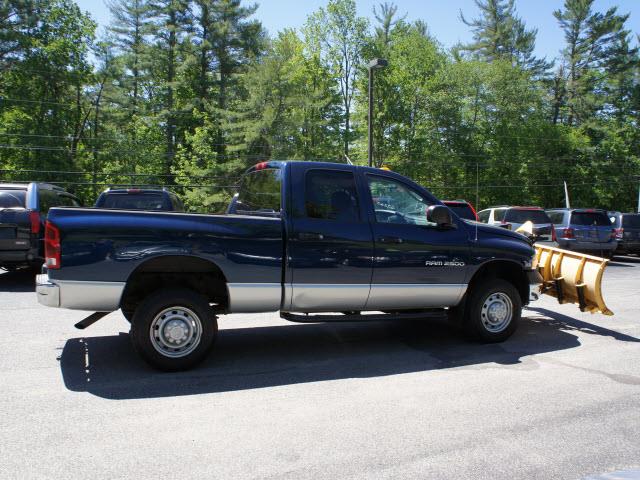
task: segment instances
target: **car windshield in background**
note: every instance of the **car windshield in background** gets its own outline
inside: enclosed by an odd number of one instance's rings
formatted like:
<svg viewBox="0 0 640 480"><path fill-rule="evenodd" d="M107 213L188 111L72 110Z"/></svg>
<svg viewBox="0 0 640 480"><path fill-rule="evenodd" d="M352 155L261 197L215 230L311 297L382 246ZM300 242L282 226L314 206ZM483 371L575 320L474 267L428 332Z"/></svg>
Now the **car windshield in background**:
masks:
<svg viewBox="0 0 640 480"><path fill-rule="evenodd" d="M622 227L625 228L640 228L640 213L639 215L635 215L631 214L633 215L623 215L622 218Z"/></svg>
<svg viewBox="0 0 640 480"><path fill-rule="evenodd" d="M476 219L474 212L468 204L458 203L454 204L445 204L461 218L475 221Z"/></svg>
<svg viewBox="0 0 640 480"><path fill-rule="evenodd" d="M573 212L571 216L571 224L575 225L584 226L606 226L611 227L611 222L607 215L603 213L595 212L579 212Z"/></svg>
<svg viewBox="0 0 640 480"><path fill-rule="evenodd" d="M532 209L509 209L506 214L505 221L510 222L517 223L521 224L527 222L525 221L530 221L534 224L550 224L551 221L547 214L542 210Z"/></svg>
<svg viewBox="0 0 640 480"><path fill-rule="evenodd" d="M26 191L20 190L0 190L0 208L24 208L26 200Z"/></svg>
<svg viewBox="0 0 640 480"><path fill-rule="evenodd" d="M119 194L113 193L105 196L104 201L101 203L100 208L115 209L128 209L151 210L169 210L170 208L164 195L160 194Z"/></svg>

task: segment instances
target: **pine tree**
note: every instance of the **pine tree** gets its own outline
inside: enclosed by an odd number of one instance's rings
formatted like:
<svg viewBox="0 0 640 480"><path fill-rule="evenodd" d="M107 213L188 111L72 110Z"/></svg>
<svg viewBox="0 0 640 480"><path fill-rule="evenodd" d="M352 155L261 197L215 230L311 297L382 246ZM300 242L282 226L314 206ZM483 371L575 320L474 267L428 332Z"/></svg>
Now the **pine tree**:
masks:
<svg viewBox="0 0 640 480"><path fill-rule="evenodd" d="M133 113L137 113L142 91L142 85L148 74L147 37L150 32L149 23L150 10L146 0L112 0L107 4L113 18L108 30L113 34L113 43L119 49L122 60L127 70L126 75L125 87L129 90L130 101L126 107L130 107Z"/></svg>
<svg viewBox="0 0 640 480"><path fill-rule="evenodd" d="M480 11L480 17L472 20L467 20L460 11L460 17L464 24L472 28L474 42L461 48L461 50L470 52L474 57L490 61L497 60L507 60L531 72L537 76L544 74L551 66L543 59L539 59L534 56L535 42L537 34L537 29L527 29L524 23L516 14L514 0L474 0Z"/></svg>
<svg viewBox="0 0 640 480"><path fill-rule="evenodd" d="M624 28L625 23L630 15L618 15L616 7L611 8L604 14L592 11L593 0L565 0L564 9L554 11L554 15L558 21L565 35L566 46L563 52L566 74L566 103L568 111L566 119L566 123L570 125L580 123L590 117L600 106L600 100L594 95L603 73L602 68L606 63L615 42L619 37Z"/></svg>

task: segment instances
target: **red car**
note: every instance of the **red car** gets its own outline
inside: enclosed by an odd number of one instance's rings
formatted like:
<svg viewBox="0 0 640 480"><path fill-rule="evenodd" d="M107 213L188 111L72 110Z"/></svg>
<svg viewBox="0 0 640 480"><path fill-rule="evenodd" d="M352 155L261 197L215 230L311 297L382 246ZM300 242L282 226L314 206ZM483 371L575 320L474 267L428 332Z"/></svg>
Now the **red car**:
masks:
<svg viewBox="0 0 640 480"><path fill-rule="evenodd" d="M478 221L477 214L472 204L465 200L443 200L443 203L459 216L460 218L469 220Z"/></svg>

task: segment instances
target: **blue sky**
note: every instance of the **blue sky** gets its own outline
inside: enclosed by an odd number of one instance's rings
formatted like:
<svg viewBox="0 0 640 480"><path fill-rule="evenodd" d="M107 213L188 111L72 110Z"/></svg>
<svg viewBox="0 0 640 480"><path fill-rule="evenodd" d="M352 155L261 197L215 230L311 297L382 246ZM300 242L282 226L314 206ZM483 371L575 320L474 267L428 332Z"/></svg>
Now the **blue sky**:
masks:
<svg viewBox="0 0 640 480"><path fill-rule="evenodd" d="M409 20L421 19L426 21L432 34L447 48L459 41L466 42L472 38L469 29L459 19L459 13L461 9L467 18L474 18L478 12L473 0L395 0L399 13L406 14ZM538 28L536 51L538 56L545 56L550 59L555 58L563 44L563 38L552 12L562 6L563 2L559 0L516 0L516 6L519 16L523 18L529 28L534 27ZM308 15L320 7L326 5L327 0L258 0L259 7L256 16L272 35L287 27L301 27ZM595 0L595 9L602 11L613 6L618 6L618 12L631 14L627 27L634 33L640 33L640 0ZM88 11L100 25L106 25L109 21L109 12L102 0L76 0L82 9ZM360 16L372 17L372 8L385 0L356 0Z"/></svg>

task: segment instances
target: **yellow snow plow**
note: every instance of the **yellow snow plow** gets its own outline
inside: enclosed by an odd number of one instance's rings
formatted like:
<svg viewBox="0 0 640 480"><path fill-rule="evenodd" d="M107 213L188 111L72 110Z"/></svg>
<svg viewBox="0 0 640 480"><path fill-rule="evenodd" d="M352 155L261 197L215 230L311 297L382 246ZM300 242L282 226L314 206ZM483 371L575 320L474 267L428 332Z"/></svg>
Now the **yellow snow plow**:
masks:
<svg viewBox="0 0 640 480"><path fill-rule="evenodd" d="M559 303L573 303L578 305L582 312L601 313L605 315L613 315L613 313L606 305L603 298L601 285L604 271L609 261L599 257L579 253L539 244L535 244L536 253L534 259L533 266L538 269L543 278L542 293L556 297ZM526 223L516 231L527 233L527 227Z"/></svg>

